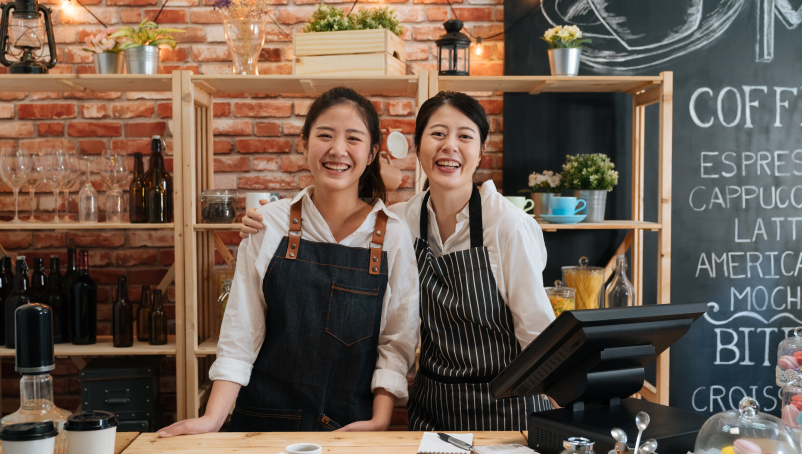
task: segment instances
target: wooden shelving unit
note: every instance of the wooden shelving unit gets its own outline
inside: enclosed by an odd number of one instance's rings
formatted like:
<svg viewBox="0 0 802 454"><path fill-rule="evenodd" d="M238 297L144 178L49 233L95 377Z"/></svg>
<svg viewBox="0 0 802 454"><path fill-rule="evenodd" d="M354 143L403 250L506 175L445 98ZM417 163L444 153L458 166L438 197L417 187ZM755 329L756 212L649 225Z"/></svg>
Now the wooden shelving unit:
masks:
<svg viewBox="0 0 802 454"><path fill-rule="evenodd" d="M429 74L429 93L431 97L442 90L469 92L512 92L536 95L542 93L618 92L632 95L633 110L632 129L632 220L616 221L607 221L597 224L558 225L545 223L540 224L543 231L601 229L629 229L632 234L617 253L624 253L630 246L632 251L631 280L636 292L636 304L641 305L643 301L643 231L655 231L658 237L657 304L670 304L670 298L672 142L673 116L673 72L664 72L657 76L586 76L564 77L542 76L498 76L474 77L440 76L433 72ZM646 131L645 108L654 103L659 110L658 153L659 177L657 182L658 206L658 222L646 222L644 216L644 189L645 135ZM640 394L651 401L667 405L669 397L669 350L657 359L657 379L655 384L645 382Z"/></svg>
<svg viewBox="0 0 802 454"><path fill-rule="evenodd" d="M101 223L93 224L69 223L40 223L36 224L18 223L0 223L0 231L76 231L99 230L173 230L175 239L175 311L177 336L170 336L168 344L159 346L136 342L132 348L114 348L110 336L99 336L97 344L89 345L56 344L55 351L56 357L70 357L81 368L84 364L83 356L163 355L176 356L176 379L178 384L185 383L185 338L182 334L184 330L185 305L184 290L184 262L178 258L184 257L183 233L184 227L182 210L175 210L174 223L162 224ZM175 82L181 78L175 73L171 75L95 75L55 74L31 76L0 74L0 89L4 92L62 92L81 93L88 96L96 93L117 92L173 92L173 118L180 118L180 90L175 90ZM175 207L183 206L182 153L173 153L174 168L178 170L173 172ZM177 394L177 418L182 419L186 418L185 394L180 385ZM13 357L15 351L0 347L0 357Z"/></svg>

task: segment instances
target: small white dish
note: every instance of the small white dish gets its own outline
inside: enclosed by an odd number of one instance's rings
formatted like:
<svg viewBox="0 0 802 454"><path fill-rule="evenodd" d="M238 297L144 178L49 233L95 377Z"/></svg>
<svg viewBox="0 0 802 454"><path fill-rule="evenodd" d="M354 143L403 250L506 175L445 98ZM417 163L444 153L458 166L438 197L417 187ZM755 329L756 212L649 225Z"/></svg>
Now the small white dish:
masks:
<svg viewBox="0 0 802 454"><path fill-rule="evenodd" d="M548 215L544 214L540 216L542 220L550 223L557 224L575 224L580 222L586 218L586 215Z"/></svg>

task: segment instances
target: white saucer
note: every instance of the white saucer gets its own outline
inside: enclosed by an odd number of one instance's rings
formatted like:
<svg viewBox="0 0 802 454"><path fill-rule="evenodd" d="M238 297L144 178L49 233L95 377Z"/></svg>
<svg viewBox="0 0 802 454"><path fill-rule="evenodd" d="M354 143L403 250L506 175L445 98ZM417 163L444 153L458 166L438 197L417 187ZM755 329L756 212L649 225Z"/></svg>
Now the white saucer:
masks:
<svg viewBox="0 0 802 454"><path fill-rule="evenodd" d="M586 218L586 215L547 215L543 214L545 215L541 215L541 219L547 222L557 224L575 224L580 222Z"/></svg>

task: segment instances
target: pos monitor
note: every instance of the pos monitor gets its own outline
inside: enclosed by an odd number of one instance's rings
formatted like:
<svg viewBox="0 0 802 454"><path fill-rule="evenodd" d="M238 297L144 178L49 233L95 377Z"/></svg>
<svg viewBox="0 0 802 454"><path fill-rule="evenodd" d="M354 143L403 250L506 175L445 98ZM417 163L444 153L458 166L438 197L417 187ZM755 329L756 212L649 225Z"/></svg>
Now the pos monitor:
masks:
<svg viewBox="0 0 802 454"><path fill-rule="evenodd" d="M606 452L615 446L610 430L615 427L623 429L632 441L636 436L635 416L640 410L649 413L652 422L643 437L658 439L658 452L675 453L693 451L696 434L708 417L630 397L644 387L645 367L686 333L693 322L707 311L705 303L642 306L611 309L566 311L553 322L504 370L491 383L491 391L498 398L544 394L549 396L564 408L531 414L528 419L529 446L544 454L558 454L562 449L562 441L570 437L583 436L596 442L595 452Z"/></svg>

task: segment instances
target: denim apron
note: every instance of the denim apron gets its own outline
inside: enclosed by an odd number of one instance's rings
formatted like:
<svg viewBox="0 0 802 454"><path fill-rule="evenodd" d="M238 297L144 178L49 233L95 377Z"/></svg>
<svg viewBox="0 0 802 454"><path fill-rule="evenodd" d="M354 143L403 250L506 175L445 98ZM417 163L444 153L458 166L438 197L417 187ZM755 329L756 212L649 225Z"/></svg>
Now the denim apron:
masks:
<svg viewBox="0 0 802 454"><path fill-rule="evenodd" d="M387 215L378 210L373 238L369 249L348 247L337 244L311 242L300 239L302 198L291 206L290 231L280 244L270 262L263 280L263 292L267 306L265 339L254 363L249 385L240 390L229 426L231 432L330 431L353 422L372 419L373 399L371 383L375 369L382 308L388 273L386 252L382 251Z"/></svg>
<svg viewBox="0 0 802 454"><path fill-rule="evenodd" d="M488 250L483 244L482 206L479 190L474 186L469 205L470 249L435 257L427 241L429 226L428 193L423 197L420 220L421 237L415 243L420 282L421 349L420 366L410 393L408 408L410 431L526 431L527 417L532 412L552 409L549 401L538 396L503 399L496 399L491 393L489 383L522 351L514 331L513 316L500 295L491 269Z"/></svg>

